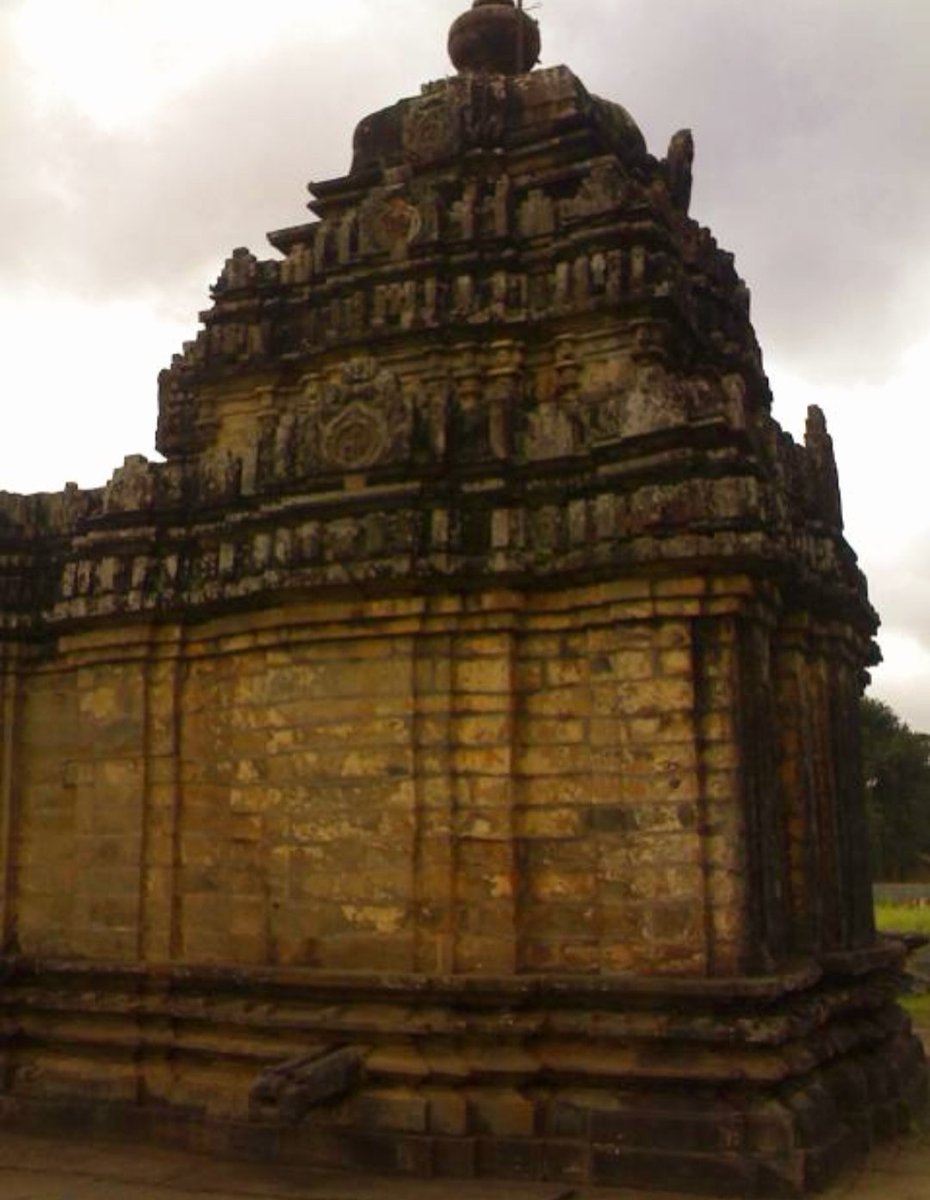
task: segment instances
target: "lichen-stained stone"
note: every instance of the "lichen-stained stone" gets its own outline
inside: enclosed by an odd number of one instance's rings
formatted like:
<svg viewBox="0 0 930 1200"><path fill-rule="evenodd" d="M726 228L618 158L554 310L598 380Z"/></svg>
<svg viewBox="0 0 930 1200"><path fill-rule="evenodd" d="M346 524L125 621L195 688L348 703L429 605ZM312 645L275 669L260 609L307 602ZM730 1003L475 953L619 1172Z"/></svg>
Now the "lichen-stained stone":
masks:
<svg viewBox="0 0 930 1200"><path fill-rule="evenodd" d="M823 415L812 411L803 446L777 427L744 287L730 257L688 213L694 141L682 130L657 161L626 110L591 95L565 66L527 71L538 49L505 40L536 25L504 0L482 0L460 27L461 73L360 122L349 175L313 185L315 220L272 233L273 260L235 249L216 283L202 329L160 376L157 464L130 455L103 489L0 498L0 1054L4 1120L120 1129L329 1165L631 1186L713 1187L740 1195L797 1194L912 1118L927 1087L922 1052L894 998L901 948L873 931L856 705L874 650L875 615L844 532L835 465ZM299 1109L248 1104L256 1082L292 1062L341 1062L350 1047L353 1066L338 1097L305 1091Z"/></svg>

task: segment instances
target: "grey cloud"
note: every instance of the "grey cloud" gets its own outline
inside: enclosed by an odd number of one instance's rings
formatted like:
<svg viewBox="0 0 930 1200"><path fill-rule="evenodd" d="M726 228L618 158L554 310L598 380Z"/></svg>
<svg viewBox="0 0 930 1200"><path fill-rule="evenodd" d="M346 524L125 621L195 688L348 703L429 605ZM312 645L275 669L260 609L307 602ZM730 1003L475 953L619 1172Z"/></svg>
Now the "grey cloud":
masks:
<svg viewBox="0 0 930 1200"><path fill-rule="evenodd" d="M879 668L869 694L874 698L887 704L916 732L930 733L930 695L924 679L905 681L886 682L882 677Z"/></svg>
<svg viewBox="0 0 930 1200"><path fill-rule="evenodd" d="M385 48L397 35L396 20L373 16L366 34L337 54L300 37L271 55L203 80L160 110L143 132L102 133L80 114L57 112L52 122L31 110L24 84L9 86L0 162L0 223L10 234L0 252L0 270L6 283L37 283L99 299L143 294L158 301L172 317L194 316L225 255L244 242L261 252L267 230L306 219L307 179L342 172L348 167L353 126L364 114L409 89L408 63Z"/></svg>
<svg viewBox="0 0 930 1200"><path fill-rule="evenodd" d="M881 568L870 572L870 587L872 599L881 614L882 624L878 636L879 647L888 646L889 639L896 636L913 640L922 661L924 655L930 655L930 529L901 550L893 561L882 563ZM921 662L913 663L913 676L901 678L900 648L896 647L895 674L887 674L881 665L874 673L873 695L891 705L914 729L930 733L930 689L925 671L921 669Z"/></svg>
<svg viewBox="0 0 930 1200"><path fill-rule="evenodd" d="M930 146L930 90L924 86L924 49L930 29L929 6L903 0L779 0L778 5L746 4L744 0L589 0L583 7L553 0L542 9L545 63L566 61L592 89L627 105L660 155L674 129L691 124L699 141L694 212L732 250L754 294L756 322L763 345L810 379L878 379L891 371L901 348L925 330L926 311L915 299L930 280ZM76 116L40 121L13 86L4 135L0 220L9 234L0 264L6 277L30 277L94 295L138 293L160 296L173 317L202 304L207 284L231 246L247 243L260 250L265 230L304 219L305 181L344 170L355 121L446 71L445 31L463 3L410 1L397 7L375 6L359 37L341 49L314 44L312 20L270 56L208 78L159 113L144 135L104 136Z"/></svg>
<svg viewBox="0 0 930 1200"><path fill-rule="evenodd" d="M565 31L564 43L587 82L623 101L648 131L654 150L660 152L669 131L688 123L698 139L694 212L732 250L754 294L756 323L763 343L813 381L882 380L896 364L900 348L927 331L927 311L922 299L930 279L930 90L926 85L926 47L930 38L930 7L918 0L780 0L774 5L730 0L598 0L587 5L588 19Z"/></svg>
<svg viewBox="0 0 930 1200"><path fill-rule="evenodd" d="M927 685L927 674L922 659L913 666L913 673L903 677L886 674L886 668L881 665L871 672L872 679L868 694L889 705L901 719L907 723L913 730L930 735L930 689Z"/></svg>
<svg viewBox="0 0 930 1200"><path fill-rule="evenodd" d="M896 562L884 565L880 573L876 572L872 582L873 601L879 608L885 628L890 631L905 631L930 654L930 532L916 542L911 544Z"/></svg>

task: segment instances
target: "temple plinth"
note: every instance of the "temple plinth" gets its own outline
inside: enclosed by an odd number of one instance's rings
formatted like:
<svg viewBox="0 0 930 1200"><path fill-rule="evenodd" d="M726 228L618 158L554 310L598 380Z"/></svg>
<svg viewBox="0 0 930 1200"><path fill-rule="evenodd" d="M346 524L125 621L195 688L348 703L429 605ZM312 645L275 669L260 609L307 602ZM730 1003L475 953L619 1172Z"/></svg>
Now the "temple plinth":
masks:
<svg viewBox="0 0 930 1200"><path fill-rule="evenodd" d="M475 5L454 41L458 73L360 122L348 175L312 185L314 219L270 234L275 258L235 249L216 283L201 329L160 378L157 463L130 456L104 489L0 498L2 1006L3 1117L10 1125L118 1130L283 1160L430 1175L793 1195L817 1187L874 1141L905 1128L926 1093L924 1055L896 998L903 947L874 933L857 714L878 623L844 529L832 446L822 414L813 409L802 446L780 429L734 259L689 215L693 142L684 130L657 159L624 108L592 95L565 66L531 70L540 51L521 9L500 1Z"/></svg>

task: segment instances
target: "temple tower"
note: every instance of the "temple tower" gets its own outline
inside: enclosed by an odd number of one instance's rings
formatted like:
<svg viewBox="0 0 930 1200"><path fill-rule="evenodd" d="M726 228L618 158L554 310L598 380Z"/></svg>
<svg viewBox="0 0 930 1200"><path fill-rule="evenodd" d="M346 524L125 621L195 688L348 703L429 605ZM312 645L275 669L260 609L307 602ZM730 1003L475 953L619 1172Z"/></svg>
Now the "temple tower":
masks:
<svg viewBox="0 0 930 1200"><path fill-rule="evenodd" d="M2 868L4 1112L10 1121L115 1121L121 1128L311 1162L434 1174L792 1195L816 1186L872 1140L904 1127L926 1089L923 1053L894 997L902 947L875 936L859 762L858 703L877 621L844 531L833 451L822 414L812 409L803 446L780 430L734 259L689 215L693 140L682 130L658 160L623 107L592 95L565 66L538 69L539 27L513 0L478 0L449 33L456 73L360 122L348 175L312 185L314 220L271 233L274 259L235 249L215 285L201 331L160 377L159 464L131 456L103 490L2 498Z"/></svg>

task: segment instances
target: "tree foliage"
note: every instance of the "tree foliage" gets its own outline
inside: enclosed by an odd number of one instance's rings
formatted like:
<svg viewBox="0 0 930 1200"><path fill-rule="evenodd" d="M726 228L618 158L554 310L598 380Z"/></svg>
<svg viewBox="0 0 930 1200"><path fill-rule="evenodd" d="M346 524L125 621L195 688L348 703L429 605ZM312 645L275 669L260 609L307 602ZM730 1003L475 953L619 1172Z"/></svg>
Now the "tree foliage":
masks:
<svg viewBox="0 0 930 1200"><path fill-rule="evenodd" d="M873 872L876 879L894 881L930 872L930 736L912 731L885 703L864 697L861 709L864 780L872 843Z"/></svg>

